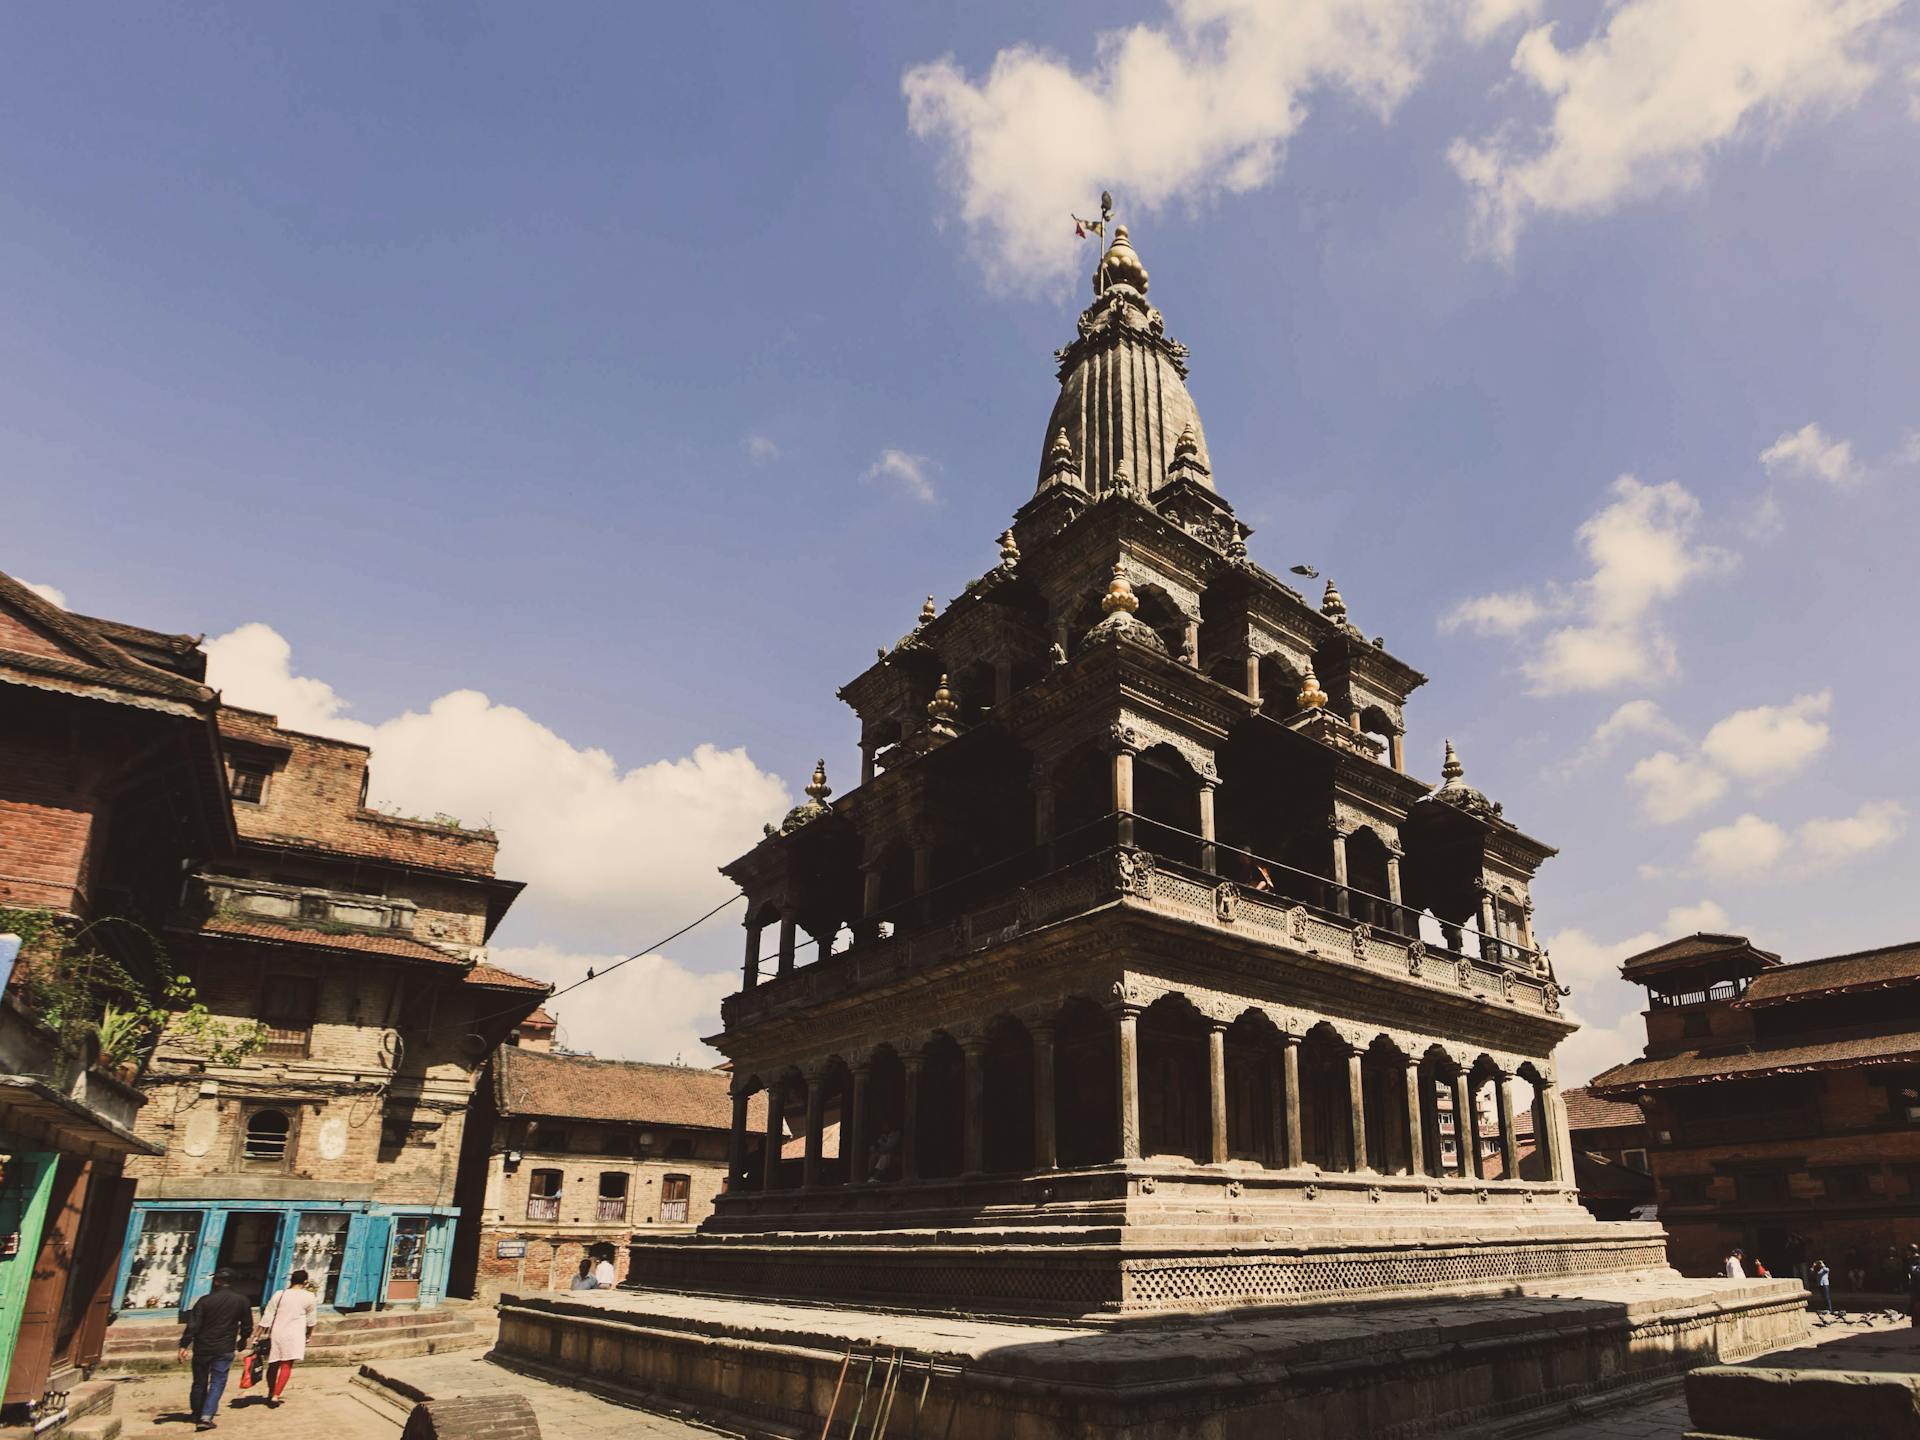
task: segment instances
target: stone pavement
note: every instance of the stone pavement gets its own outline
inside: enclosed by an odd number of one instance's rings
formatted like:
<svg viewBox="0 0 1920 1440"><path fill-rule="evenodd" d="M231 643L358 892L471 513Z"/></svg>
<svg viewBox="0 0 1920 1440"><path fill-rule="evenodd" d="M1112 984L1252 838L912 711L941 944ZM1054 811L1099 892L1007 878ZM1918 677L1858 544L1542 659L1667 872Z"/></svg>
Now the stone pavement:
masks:
<svg viewBox="0 0 1920 1440"><path fill-rule="evenodd" d="M709 1440L722 1432L633 1409L577 1391L524 1377L484 1361L479 1350L461 1354L388 1361L382 1368L432 1394L449 1395L487 1390L509 1390L529 1397L539 1417L544 1440ZM372 1408L349 1388L356 1366L298 1367L279 1409L230 1386L212 1435L215 1440L303 1440L309 1436L334 1440L398 1440L400 1425ZM140 1375L118 1386L113 1415L122 1422L122 1440L192 1437L195 1433L186 1406L189 1382L185 1366L174 1372Z"/></svg>

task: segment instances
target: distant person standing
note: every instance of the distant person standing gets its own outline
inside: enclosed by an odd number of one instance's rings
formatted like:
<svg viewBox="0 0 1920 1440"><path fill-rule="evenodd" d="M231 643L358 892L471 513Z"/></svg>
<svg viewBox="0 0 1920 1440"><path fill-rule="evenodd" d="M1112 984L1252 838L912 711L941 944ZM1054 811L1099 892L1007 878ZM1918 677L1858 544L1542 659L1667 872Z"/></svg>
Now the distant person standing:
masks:
<svg viewBox="0 0 1920 1440"><path fill-rule="evenodd" d="M267 1363L270 1407L278 1407L295 1363L303 1359L306 1342L315 1325L317 1317L317 1298L307 1286L309 1277L306 1269L296 1269L290 1274L288 1287L276 1293L263 1309L260 1323L269 1340Z"/></svg>
<svg viewBox="0 0 1920 1440"><path fill-rule="evenodd" d="M250 1337L253 1329L253 1311L246 1297L231 1288L234 1272L224 1268L215 1271L212 1290L198 1299L188 1313L179 1348L179 1361L192 1364L190 1407L197 1431L212 1430L236 1350Z"/></svg>
<svg viewBox="0 0 1920 1440"><path fill-rule="evenodd" d="M1808 1278L1822 1313L1832 1315L1831 1286L1831 1276L1829 1268L1823 1259L1815 1259L1808 1271Z"/></svg>
<svg viewBox="0 0 1920 1440"><path fill-rule="evenodd" d="M593 1274L597 1288L610 1289L615 1288L617 1284L616 1268L611 1255L603 1255L594 1267Z"/></svg>
<svg viewBox="0 0 1920 1440"><path fill-rule="evenodd" d="M1737 1248L1732 1248L1727 1253L1724 1264L1724 1273L1727 1278L1746 1278L1742 1260L1742 1252Z"/></svg>
<svg viewBox="0 0 1920 1440"><path fill-rule="evenodd" d="M576 1273L570 1283L570 1290L576 1291L597 1289L599 1285L593 1273L593 1261L583 1254Z"/></svg>

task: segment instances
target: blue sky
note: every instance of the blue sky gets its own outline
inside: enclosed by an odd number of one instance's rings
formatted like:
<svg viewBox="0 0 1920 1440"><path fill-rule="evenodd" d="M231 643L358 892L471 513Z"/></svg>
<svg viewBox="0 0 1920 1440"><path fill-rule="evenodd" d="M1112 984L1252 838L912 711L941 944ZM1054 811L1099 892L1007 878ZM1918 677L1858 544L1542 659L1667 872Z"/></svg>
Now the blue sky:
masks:
<svg viewBox="0 0 1920 1440"><path fill-rule="evenodd" d="M502 959L557 978L644 944L727 892L710 867L750 843L823 753L842 789L856 770L853 723L832 692L908 626L928 590L945 600L995 561L994 538L1031 489L1053 378L1092 264L1065 217L1114 190L1174 335L1187 342L1216 475L1269 569L1307 560L1338 579L1357 623L1433 677L1410 709L1409 765L1436 779L1443 735L1522 827L1563 848L1538 885L1538 919L1592 1029L1564 1057L1571 1080L1638 1043L1635 997L1609 977L1619 954L1676 926L1730 925L1794 959L1913 937L1905 906L1917 761L1911 551L1920 523L1919 15L1896 0L1563 0L1195 0L1188 4L926 7L16 7L0 20L0 565L85 611L213 637L216 677L234 699L377 744L375 798L501 825L504 869L535 883L500 937ZM738 961L730 923L561 1006L570 1035L601 1053L693 1057Z"/></svg>

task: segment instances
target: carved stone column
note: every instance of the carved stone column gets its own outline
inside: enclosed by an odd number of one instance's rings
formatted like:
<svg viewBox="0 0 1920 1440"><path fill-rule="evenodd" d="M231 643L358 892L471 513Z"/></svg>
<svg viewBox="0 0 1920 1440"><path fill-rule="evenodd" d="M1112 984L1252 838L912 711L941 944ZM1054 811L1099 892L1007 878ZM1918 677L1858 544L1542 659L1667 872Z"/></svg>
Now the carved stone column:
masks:
<svg viewBox="0 0 1920 1440"><path fill-rule="evenodd" d="M1210 1161L1215 1164L1225 1163L1229 1158L1227 1123L1227 1099L1224 1042L1226 1027L1225 1022L1215 1020L1210 1022L1208 1036Z"/></svg>
<svg viewBox="0 0 1920 1440"><path fill-rule="evenodd" d="M753 989L759 982L760 949L762 941L762 925L756 920L749 920L745 925L746 936L743 969L743 989Z"/></svg>
<svg viewBox="0 0 1920 1440"><path fill-rule="evenodd" d="M1367 1146L1364 1095L1364 1068L1362 1051L1350 1049L1348 1053L1347 1074L1350 1110L1352 1170L1357 1172L1370 1170Z"/></svg>
<svg viewBox="0 0 1920 1440"><path fill-rule="evenodd" d="M983 1170L984 1123L985 1109L984 1039L972 1038L962 1042L963 1068L963 1175L979 1175Z"/></svg>
<svg viewBox="0 0 1920 1440"><path fill-rule="evenodd" d="M1500 1137L1502 1164L1502 1180L1518 1179L1517 1143L1514 1131L1514 1120L1509 1075L1496 1071L1494 1082Z"/></svg>
<svg viewBox="0 0 1920 1440"><path fill-rule="evenodd" d="M871 1072L871 1060L863 1060L853 1066L851 1112L842 1130L842 1152L848 1163L847 1184L864 1184L870 1173L869 1083Z"/></svg>
<svg viewBox="0 0 1920 1440"><path fill-rule="evenodd" d="M1304 1164L1302 1133L1300 1067L1300 1039L1292 1034L1282 1037L1282 1050L1285 1093L1283 1122L1285 1164L1290 1168L1297 1168Z"/></svg>
<svg viewBox="0 0 1920 1440"><path fill-rule="evenodd" d="M767 1112L764 1147L762 1191L773 1191L776 1187L783 1133L785 1086L784 1081L776 1081L767 1087Z"/></svg>
<svg viewBox="0 0 1920 1440"><path fill-rule="evenodd" d="M1217 779L1203 777L1199 782L1198 798L1199 802L1199 830L1202 840L1200 851L1200 867L1210 873L1217 871L1216 852L1215 790L1218 783Z"/></svg>
<svg viewBox="0 0 1920 1440"><path fill-rule="evenodd" d="M1481 1171L1472 1081L1464 1070L1456 1073L1453 1079L1456 1145L1460 1160L1461 1178L1478 1178Z"/></svg>
<svg viewBox="0 0 1920 1440"><path fill-rule="evenodd" d="M903 1075L903 1115L900 1142L900 1175L902 1180L915 1180L919 1179L917 1154L918 1104L920 1080L925 1057L916 1052L902 1057Z"/></svg>
<svg viewBox="0 0 1920 1440"><path fill-rule="evenodd" d="M1118 843L1129 845L1133 843L1133 818L1134 794L1133 751L1123 745L1115 745L1112 751L1112 805L1115 812L1120 815Z"/></svg>
<svg viewBox="0 0 1920 1440"><path fill-rule="evenodd" d="M1405 768L1404 757L1404 735L1400 732L1391 732L1389 738L1390 765L1395 771L1404 773Z"/></svg>
<svg viewBox="0 0 1920 1440"><path fill-rule="evenodd" d="M807 1076L807 1095L806 1126L802 1181L802 1189L815 1190L819 1184L823 1144L825 1088L826 1071L820 1070Z"/></svg>
<svg viewBox="0 0 1920 1440"><path fill-rule="evenodd" d="M1402 895L1401 864L1403 849L1397 843L1388 846L1386 862L1387 896L1391 909L1391 924L1396 931L1418 935L1417 926L1409 924L1405 914Z"/></svg>
<svg viewBox="0 0 1920 1440"><path fill-rule="evenodd" d="M1347 833L1336 824L1330 824L1333 882L1335 887L1331 909L1343 916L1351 915L1351 906L1346 887L1348 883L1348 868Z"/></svg>
<svg viewBox="0 0 1920 1440"><path fill-rule="evenodd" d="M1268 1093L1269 1121L1268 1149L1271 1157L1270 1168L1284 1168L1288 1163L1287 1134L1287 1110L1288 1104L1282 1051L1277 1048L1269 1052L1266 1065Z"/></svg>
<svg viewBox="0 0 1920 1440"><path fill-rule="evenodd" d="M1569 1124L1563 1097L1550 1081L1543 1088L1548 1115L1548 1135L1551 1141L1552 1179L1560 1184L1570 1184L1574 1178L1573 1158Z"/></svg>
<svg viewBox="0 0 1920 1440"><path fill-rule="evenodd" d="M1259 667L1260 659L1257 653L1249 651L1245 659L1245 677L1244 692L1250 700L1257 702L1261 701L1261 693Z"/></svg>
<svg viewBox="0 0 1920 1440"><path fill-rule="evenodd" d="M736 1090L731 1094L732 1110L729 1136L728 1173L729 1188L738 1187L742 1181L746 1161L748 1116L750 1095L745 1091Z"/></svg>
<svg viewBox="0 0 1920 1440"><path fill-rule="evenodd" d="M1115 1010L1115 1041L1119 1155L1120 1161L1140 1159L1140 1121L1137 1024L1140 1007L1124 1003Z"/></svg>
<svg viewBox="0 0 1920 1440"><path fill-rule="evenodd" d="M1057 1169L1054 1027L1050 1024L1038 1023L1031 1027L1033 1094L1033 1169L1040 1170Z"/></svg>
<svg viewBox="0 0 1920 1440"><path fill-rule="evenodd" d="M1196 670L1201 669L1200 652L1200 625L1198 621L1190 620L1186 623L1185 639L1191 667Z"/></svg>
<svg viewBox="0 0 1920 1440"><path fill-rule="evenodd" d="M781 907L780 916L778 974L785 975L791 972L795 964L797 912L793 907Z"/></svg>
<svg viewBox="0 0 1920 1440"><path fill-rule="evenodd" d="M1482 958L1498 963L1500 957L1500 949L1497 938L1497 924L1494 907L1494 899L1491 889L1482 882L1476 885L1478 900L1478 927L1481 933L1479 951Z"/></svg>
<svg viewBox="0 0 1920 1440"><path fill-rule="evenodd" d="M1409 1058L1405 1068L1405 1112L1407 1132L1408 1175L1420 1175L1425 1173L1424 1147L1424 1127L1419 1058Z"/></svg>
<svg viewBox="0 0 1920 1440"><path fill-rule="evenodd" d="M1438 1105L1437 1084L1434 1076L1428 1075L1420 1079L1420 1097L1426 1155L1425 1173L1436 1178L1444 1174L1443 1144L1438 1121Z"/></svg>

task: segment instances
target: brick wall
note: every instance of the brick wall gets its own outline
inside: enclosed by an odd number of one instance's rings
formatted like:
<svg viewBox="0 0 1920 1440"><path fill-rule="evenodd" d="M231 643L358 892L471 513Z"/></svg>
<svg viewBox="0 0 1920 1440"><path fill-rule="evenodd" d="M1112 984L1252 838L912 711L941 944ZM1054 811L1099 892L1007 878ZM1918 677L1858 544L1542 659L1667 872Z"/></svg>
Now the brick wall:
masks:
<svg viewBox="0 0 1920 1440"><path fill-rule="evenodd" d="M8 732L0 737L0 904L10 908L42 908L76 912L84 909L102 804L95 793L98 760L70 734L71 717L60 727L49 710L30 704L18 706L10 695Z"/></svg>

